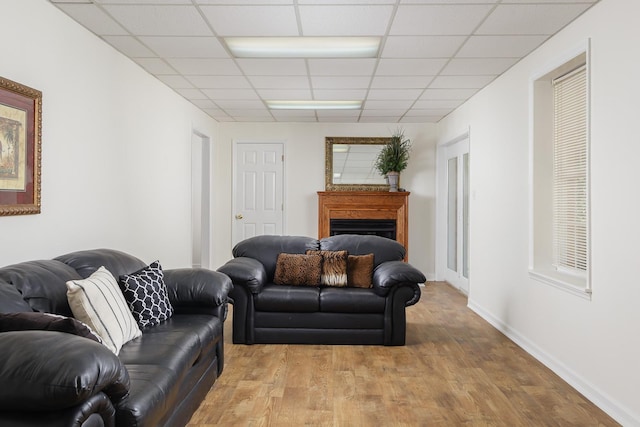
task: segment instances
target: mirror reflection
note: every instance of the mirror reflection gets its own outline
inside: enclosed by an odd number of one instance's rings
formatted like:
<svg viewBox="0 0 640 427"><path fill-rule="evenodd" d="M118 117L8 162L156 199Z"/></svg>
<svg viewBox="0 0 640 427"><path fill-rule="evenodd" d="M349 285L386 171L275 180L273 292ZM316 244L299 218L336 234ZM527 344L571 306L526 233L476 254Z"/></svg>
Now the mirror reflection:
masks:
<svg viewBox="0 0 640 427"><path fill-rule="evenodd" d="M332 180L333 184L375 184L382 185L386 183L385 177L382 176L374 166L377 156L383 146L382 144L363 145L361 144L333 144L333 171Z"/></svg>
<svg viewBox="0 0 640 427"><path fill-rule="evenodd" d="M325 191L388 191L388 185L385 177L380 174L375 167L376 158L384 145L389 142L389 138L377 137L326 137L325 159L326 163L325 174Z"/></svg>

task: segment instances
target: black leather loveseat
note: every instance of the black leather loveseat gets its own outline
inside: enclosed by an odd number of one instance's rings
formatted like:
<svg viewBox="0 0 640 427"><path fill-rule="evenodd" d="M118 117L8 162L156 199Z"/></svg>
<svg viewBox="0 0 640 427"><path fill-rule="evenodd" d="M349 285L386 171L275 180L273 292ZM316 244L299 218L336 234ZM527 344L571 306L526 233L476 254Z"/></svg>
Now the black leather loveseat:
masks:
<svg viewBox="0 0 640 427"><path fill-rule="evenodd" d="M404 345L406 332L405 308L418 302L421 292L418 284L426 282L425 275L404 261L405 248L397 242L383 237L363 235L337 235L319 240L302 236L257 236L238 243L233 250L234 258L218 269L232 279L234 286L231 296L233 305L233 342L249 344L268 343L330 344ZM294 285L278 279L284 269L297 269L279 261L279 254L308 254L321 252L328 256L345 251L348 255L348 278L346 287L343 279L339 285L327 286L322 278L319 284L314 276ZM372 261L366 281L351 285L351 257L368 257ZM307 270L318 268L313 258L309 257L301 261Z"/></svg>
<svg viewBox="0 0 640 427"><path fill-rule="evenodd" d="M72 318L72 311L68 302L66 281L86 279L102 265L116 278L145 268L145 264L137 258L118 251L99 249L71 253L52 260L30 261L0 268L0 324L4 326L0 335L0 426L127 426L184 426L223 370L223 324L227 311L228 294L233 286L229 278L217 272L203 269L177 269L164 271L165 294L173 307L173 315L157 325L142 329L142 335L124 344L118 354L93 339L88 339L85 330L79 335L57 326L70 324L81 329L83 324ZM52 318L52 324L40 331L29 322L39 317ZM41 313L56 313L58 317Z"/></svg>

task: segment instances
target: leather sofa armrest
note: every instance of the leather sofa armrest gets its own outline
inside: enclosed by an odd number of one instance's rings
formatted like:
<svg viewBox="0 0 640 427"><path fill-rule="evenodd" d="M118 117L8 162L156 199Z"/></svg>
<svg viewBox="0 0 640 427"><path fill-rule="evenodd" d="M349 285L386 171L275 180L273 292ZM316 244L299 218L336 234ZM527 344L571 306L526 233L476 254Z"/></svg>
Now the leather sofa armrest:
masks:
<svg viewBox="0 0 640 427"><path fill-rule="evenodd" d="M174 308L180 309L182 307L209 307L213 308L224 305L228 302L228 296L233 287L231 280L225 275L212 270L201 268L184 268L182 269L174 269L164 270L164 281L167 288L169 299Z"/></svg>
<svg viewBox="0 0 640 427"><path fill-rule="evenodd" d="M382 263L376 267L373 273L373 288L379 291L386 291L395 286L401 284L416 284L426 282L426 278L423 273L422 273L411 265L402 261L389 261Z"/></svg>
<svg viewBox="0 0 640 427"><path fill-rule="evenodd" d="M45 331L14 331L0 333L0 348L7 350L0 353L0 411L36 411L59 410L78 405L101 392L107 395L112 402L117 402L128 394L130 385L129 373L116 355L103 345L89 339L61 332Z"/></svg>
<svg viewBox="0 0 640 427"><path fill-rule="evenodd" d="M251 293L256 294L260 293L266 283L267 279L266 269L262 263L254 258L244 257L238 257L230 260L216 271L225 274L230 277L234 285L243 286L247 288Z"/></svg>

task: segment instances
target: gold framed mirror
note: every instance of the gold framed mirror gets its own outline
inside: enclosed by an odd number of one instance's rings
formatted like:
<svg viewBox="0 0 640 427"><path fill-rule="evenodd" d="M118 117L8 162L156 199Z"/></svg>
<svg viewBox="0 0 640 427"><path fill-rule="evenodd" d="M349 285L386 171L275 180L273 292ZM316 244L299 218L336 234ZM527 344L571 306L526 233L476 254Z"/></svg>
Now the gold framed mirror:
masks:
<svg viewBox="0 0 640 427"><path fill-rule="evenodd" d="M389 142L390 138L384 137L325 137L325 191L389 191L389 186L386 182L386 178L375 169L375 161L379 152L385 144Z"/></svg>

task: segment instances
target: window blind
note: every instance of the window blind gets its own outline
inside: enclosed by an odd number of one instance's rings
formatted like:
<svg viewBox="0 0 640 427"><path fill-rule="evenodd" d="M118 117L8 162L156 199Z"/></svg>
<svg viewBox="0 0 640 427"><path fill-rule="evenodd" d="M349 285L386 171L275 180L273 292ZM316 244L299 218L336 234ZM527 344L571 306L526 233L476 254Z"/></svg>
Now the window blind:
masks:
<svg viewBox="0 0 640 427"><path fill-rule="evenodd" d="M554 119L553 127L554 137L553 172L553 263L558 270L576 273L584 273L588 270L587 243L588 222L587 165L587 83L586 66L582 66L554 80L553 85Z"/></svg>

